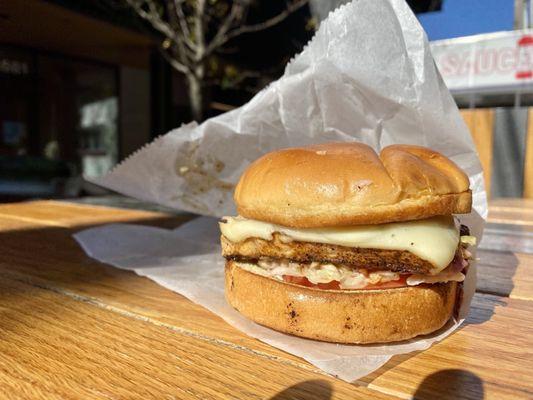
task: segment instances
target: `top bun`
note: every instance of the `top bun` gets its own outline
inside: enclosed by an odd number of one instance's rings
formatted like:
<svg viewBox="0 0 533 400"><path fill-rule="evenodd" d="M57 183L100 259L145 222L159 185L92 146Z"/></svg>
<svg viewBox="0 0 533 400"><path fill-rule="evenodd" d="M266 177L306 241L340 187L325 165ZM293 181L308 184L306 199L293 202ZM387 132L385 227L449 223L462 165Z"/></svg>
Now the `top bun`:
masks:
<svg viewBox="0 0 533 400"><path fill-rule="evenodd" d="M369 146L361 143L352 142L348 143L330 143L299 148L290 148L268 153L251 164L241 177L235 191L235 199L239 214L245 217L295 228L308 228L370 224L377 224L426 218L438 215L447 215L470 212L472 199L468 177L455 163L439 153L424 147L409 145L394 145L384 148L379 155Z"/></svg>

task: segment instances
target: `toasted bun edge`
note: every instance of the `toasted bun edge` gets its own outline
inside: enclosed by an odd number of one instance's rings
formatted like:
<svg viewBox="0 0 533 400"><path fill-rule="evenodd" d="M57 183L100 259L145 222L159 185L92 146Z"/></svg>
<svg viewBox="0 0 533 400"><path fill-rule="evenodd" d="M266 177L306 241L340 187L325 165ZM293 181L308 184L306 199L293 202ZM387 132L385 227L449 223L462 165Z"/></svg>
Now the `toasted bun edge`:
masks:
<svg viewBox="0 0 533 400"><path fill-rule="evenodd" d="M225 293L228 303L245 316L260 324L282 332L306 338L330 342L359 344L396 342L431 333L441 328L451 318L456 301L457 283L452 282L392 289L372 290L320 290L282 282L255 274L238 267L233 261L227 260L225 268Z"/></svg>

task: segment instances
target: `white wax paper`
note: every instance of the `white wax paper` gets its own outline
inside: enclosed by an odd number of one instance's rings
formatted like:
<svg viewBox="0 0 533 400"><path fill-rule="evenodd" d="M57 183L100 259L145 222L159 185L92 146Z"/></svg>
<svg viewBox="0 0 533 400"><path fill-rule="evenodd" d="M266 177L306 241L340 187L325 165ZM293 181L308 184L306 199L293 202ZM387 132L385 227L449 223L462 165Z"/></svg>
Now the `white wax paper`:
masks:
<svg viewBox="0 0 533 400"><path fill-rule="evenodd" d="M471 137L433 61L425 34L404 0L356 0L331 13L302 53L289 63L282 78L268 86L244 106L199 124L192 123L170 132L140 150L95 183L140 199L209 216L234 215L232 191L243 169L251 162L266 152L279 148L331 141L362 141L378 150L389 144L404 143L427 146L448 156L466 171L470 178L474 201L474 213L460 218L480 240L487 208L481 168ZM130 269L204 306L247 334L307 360L330 374L352 381L377 369L394 355L424 349L451 333L464 320L475 288L475 264L470 268L465 284L465 300L460 311L460 320L429 336L399 344L355 346L323 343L282 334L248 321L225 303L223 295L223 262L218 244L218 228L213 218L200 218L173 231L130 225L110 225L77 233L76 238L90 256L120 268Z"/></svg>

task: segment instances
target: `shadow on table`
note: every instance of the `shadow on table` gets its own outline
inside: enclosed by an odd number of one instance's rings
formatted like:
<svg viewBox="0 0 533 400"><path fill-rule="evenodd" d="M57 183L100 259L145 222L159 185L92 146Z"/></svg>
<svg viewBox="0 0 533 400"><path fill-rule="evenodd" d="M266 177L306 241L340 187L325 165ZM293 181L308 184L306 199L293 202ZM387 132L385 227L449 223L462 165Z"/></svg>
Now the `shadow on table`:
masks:
<svg viewBox="0 0 533 400"><path fill-rule="evenodd" d="M80 230L102 225L102 223L83 223L73 227L48 225L39 223L1 216L3 226L0 230L0 279L5 287L0 292L0 305L9 308L10 303L23 301L32 290L46 290L70 296L85 295L87 291L95 289L96 293L105 294L113 290L122 293L132 288L130 293L141 294L145 286L157 284L143 280L141 287L138 282L139 277L128 271L121 270L99 262L87 256L72 235ZM145 225L169 229L173 229L190 220L191 216L162 215L162 217L146 218L116 222L123 223ZM12 329L22 329L23 325L13 323ZM52 316L54 310L48 310Z"/></svg>
<svg viewBox="0 0 533 400"><path fill-rule="evenodd" d="M481 324L491 320L496 308L507 306L507 301L514 288L513 279L519 263L517 256L513 253L508 251L494 251L482 248L477 251L476 257L478 257L477 268L477 275L476 294L472 301L470 310L464 326L471 324Z"/></svg>
<svg viewBox="0 0 533 400"><path fill-rule="evenodd" d="M478 272L477 291L482 293L500 296L507 297L511 294L514 288L513 279L517 269L519 261L515 253L508 251L493 250L486 248L479 248L476 255L479 259L477 263Z"/></svg>
<svg viewBox="0 0 533 400"><path fill-rule="evenodd" d="M0 232L0 276L7 278L11 277L16 280L22 280L30 285L34 283L41 287L50 285L56 287L64 287L70 290L82 288L92 284L113 285L111 281L117 284L120 280L133 276L123 271L99 262L89 257L71 235L81 230L98 226L105 225L101 223L90 223L77 225L73 227L45 225L27 224L14 218L13 226L9 227L9 219L4 218L6 224ZM120 223L135 224L169 229L173 229L190 220L191 216L168 216L164 215L160 217L113 222Z"/></svg>
<svg viewBox="0 0 533 400"><path fill-rule="evenodd" d="M292 400L296 399L301 400L308 400L312 399L317 400L328 400L332 398L333 389L330 383L324 380L308 380L296 384L285 389L269 399L270 400Z"/></svg>
<svg viewBox="0 0 533 400"><path fill-rule="evenodd" d="M461 369L446 369L434 373L426 377L419 386L413 396L413 399L419 400L432 399L459 399L480 400L484 399L484 391L483 382L481 378L475 374L469 371Z"/></svg>

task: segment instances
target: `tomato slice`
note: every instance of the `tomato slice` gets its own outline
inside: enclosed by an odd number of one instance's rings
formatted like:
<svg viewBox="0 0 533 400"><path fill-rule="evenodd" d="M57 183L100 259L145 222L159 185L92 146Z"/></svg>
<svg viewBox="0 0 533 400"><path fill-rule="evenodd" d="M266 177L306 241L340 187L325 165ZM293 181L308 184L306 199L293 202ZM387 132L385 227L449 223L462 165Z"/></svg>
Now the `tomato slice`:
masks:
<svg viewBox="0 0 533 400"><path fill-rule="evenodd" d="M285 282L303 286L313 288L328 290L341 290L339 281L332 281L328 283L321 283L315 284L309 281L306 277L283 275L283 279ZM374 284L370 284L365 287L357 290L385 289L390 288L398 288L407 286L406 280L408 275L400 275L400 280L391 281L373 285Z"/></svg>

